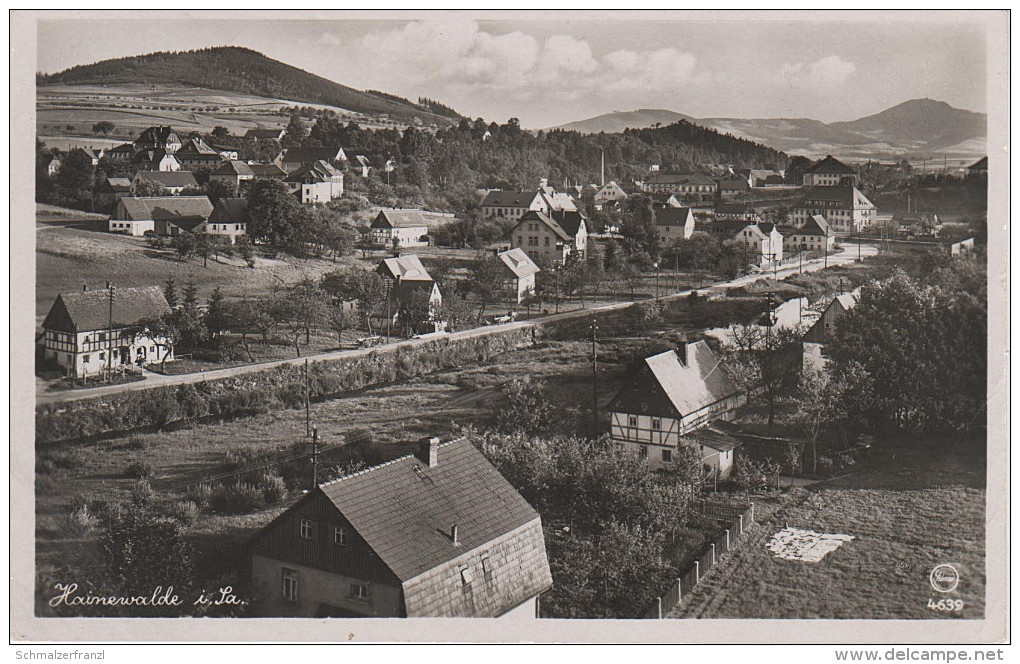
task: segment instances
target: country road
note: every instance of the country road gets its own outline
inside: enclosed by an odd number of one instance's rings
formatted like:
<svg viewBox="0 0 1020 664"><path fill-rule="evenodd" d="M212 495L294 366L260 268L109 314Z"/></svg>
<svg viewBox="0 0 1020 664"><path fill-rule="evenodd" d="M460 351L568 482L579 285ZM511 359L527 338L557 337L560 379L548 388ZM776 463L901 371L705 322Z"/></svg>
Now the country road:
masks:
<svg viewBox="0 0 1020 664"><path fill-rule="evenodd" d="M404 346L411 346L428 343L431 339L408 339L377 348L335 351L312 355L181 375L163 375L145 371L146 380L130 383L67 391L47 391L45 381L36 379L36 405L72 401L164 386L194 383L237 376L285 365L302 365L306 360L311 362L359 357L383 349L387 351ZM453 340L479 337L515 328L525 328L580 317L588 317L599 312L621 309L632 305L635 301L624 301L535 318L530 320L502 325L482 327L451 333L442 337ZM752 274L698 289L701 294L724 294L727 288L744 286L773 276L772 271L758 274ZM841 265L856 262L858 253L856 247L846 245L843 252L829 257L828 266ZM823 258L804 262L803 271L816 271L826 266ZM796 264L779 269L774 275L780 278L799 272L801 266ZM875 245L861 244L861 258L876 255L878 250ZM686 290L661 296L659 300L688 296L692 291Z"/></svg>

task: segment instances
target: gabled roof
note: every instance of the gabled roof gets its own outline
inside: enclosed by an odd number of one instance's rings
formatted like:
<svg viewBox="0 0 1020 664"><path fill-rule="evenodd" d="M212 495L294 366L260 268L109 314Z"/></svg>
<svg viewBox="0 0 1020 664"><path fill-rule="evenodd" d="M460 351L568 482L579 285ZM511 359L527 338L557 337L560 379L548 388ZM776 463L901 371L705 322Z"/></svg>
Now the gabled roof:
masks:
<svg viewBox="0 0 1020 664"><path fill-rule="evenodd" d="M666 207L655 212L655 222L656 226L664 226L668 227L675 226L685 226L689 221L693 221L693 213L690 207L682 207L678 208L672 207Z"/></svg>
<svg viewBox="0 0 1020 664"><path fill-rule="evenodd" d="M381 560L402 581L408 580L539 518L538 514L466 438L438 445L436 466L430 466L414 455L408 455L319 486L322 492L345 517ZM458 526L458 546L454 545L449 534L453 524Z"/></svg>
<svg viewBox="0 0 1020 664"><path fill-rule="evenodd" d="M540 191L548 206L551 211L574 211L577 209L573 199L566 192L544 192Z"/></svg>
<svg viewBox="0 0 1020 664"><path fill-rule="evenodd" d="M213 210L208 219L209 223L247 223L248 219L248 200L244 198L222 198L217 201Z"/></svg>
<svg viewBox="0 0 1020 664"><path fill-rule="evenodd" d="M646 358L639 369L608 406L609 411L681 417L689 415L705 407L739 393L738 388L704 340L686 344L686 363L672 350Z"/></svg>
<svg viewBox="0 0 1020 664"><path fill-rule="evenodd" d="M427 222L420 209L403 209L399 210L381 210L372 223L370 228L409 228L428 227Z"/></svg>
<svg viewBox="0 0 1020 664"><path fill-rule="evenodd" d="M680 184L703 185L714 185L718 184L710 176L701 174L689 174L663 173L654 176L646 181L646 184Z"/></svg>
<svg viewBox="0 0 1020 664"><path fill-rule="evenodd" d="M541 270L537 265L527 254L523 249L518 247L499 253L498 257L514 275L518 279L526 277L537 273Z"/></svg>
<svg viewBox="0 0 1020 664"><path fill-rule="evenodd" d="M346 155L341 147L295 147L284 150L282 156L282 161L286 163L297 163L310 165L320 160L327 161L342 161L346 160Z"/></svg>
<svg viewBox="0 0 1020 664"><path fill-rule="evenodd" d="M120 193L129 192L131 188L131 179L124 177L107 177L98 187L98 191L101 193Z"/></svg>
<svg viewBox="0 0 1020 664"><path fill-rule="evenodd" d="M704 226L703 229L712 234L722 236L732 236L741 231L748 225L746 221L736 220L715 220Z"/></svg>
<svg viewBox="0 0 1020 664"><path fill-rule="evenodd" d="M168 141L172 138L178 138L176 132L169 126L153 126L144 130L135 141L135 145L151 145L159 147L165 146Z"/></svg>
<svg viewBox="0 0 1020 664"><path fill-rule="evenodd" d="M582 223L586 223L587 221L583 213L575 209L573 210L552 210L549 216L571 237L575 237L579 231Z"/></svg>
<svg viewBox="0 0 1020 664"><path fill-rule="evenodd" d="M330 182L332 178L342 174L340 171L325 161L319 160L309 165L303 165L291 173L285 180L289 182Z"/></svg>
<svg viewBox="0 0 1020 664"><path fill-rule="evenodd" d="M69 332L107 329L110 325L110 301L109 292L105 289L98 290L62 293L58 296L42 325L44 329ZM114 329L133 325L143 319L162 315L169 312L170 308L162 289L157 286L129 288L115 288L112 312Z"/></svg>
<svg viewBox="0 0 1020 664"><path fill-rule="evenodd" d="M159 196L157 197L123 197L119 202L113 218L117 220L163 220L172 221L179 218L198 217L208 219L213 210L213 205L207 196ZM123 215L118 215L119 211L123 211Z"/></svg>
<svg viewBox="0 0 1020 664"><path fill-rule="evenodd" d="M185 140L175 154L190 156L200 155L217 156L219 153L213 149L200 138L195 137Z"/></svg>
<svg viewBox="0 0 1020 664"><path fill-rule="evenodd" d="M525 192L494 190L488 192L480 205L486 207L518 207L529 208L539 194L538 192Z"/></svg>
<svg viewBox="0 0 1020 664"><path fill-rule="evenodd" d="M645 196L652 200L653 204L657 205L673 207L679 207L679 200L675 198L675 194L669 193L646 193ZM677 204L675 205L669 201L672 201Z"/></svg>
<svg viewBox="0 0 1020 664"><path fill-rule="evenodd" d="M280 140L284 136L286 132L284 128L268 129L258 128L260 129L248 129L243 137L246 139L254 139L258 140L273 139Z"/></svg>
<svg viewBox="0 0 1020 664"><path fill-rule="evenodd" d="M135 176L136 180L145 180L159 183L169 188L184 187L198 187L198 184L192 172L188 171L138 171Z"/></svg>
<svg viewBox="0 0 1020 664"><path fill-rule="evenodd" d="M745 191L749 189L749 185L747 180L717 179L720 190L729 191Z"/></svg>
<svg viewBox="0 0 1020 664"><path fill-rule="evenodd" d="M253 176L254 174L250 166L245 162L238 160L230 160L225 162L210 173L213 175Z"/></svg>
<svg viewBox="0 0 1020 664"><path fill-rule="evenodd" d="M729 451L741 446L741 442L721 431L713 425L709 425L695 430L684 435L683 437L687 442L708 447L714 450L721 452Z"/></svg>
<svg viewBox="0 0 1020 664"><path fill-rule="evenodd" d="M857 175L855 171L830 155L817 162L805 171L806 173L815 174L850 175Z"/></svg>
<svg viewBox="0 0 1020 664"><path fill-rule="evenodd" d="M266 164L257 163L253 164L247 164L255 177L264 178L283 178L287 176L287 172L276 164Z"/></svg>
<svg viewBox="0 0 1020 664"><path fill-rule="evenodd" d="M134 144L130 143L124 143L107 150L107 154L114 153L128 153L133 154L135 150Z"/></svg>
<svg viewBox="0 0 1020 664"><path fill-rule="evenodd" d="M838 203L841 209L853 209L855 202L864 205L872 205L870 201L855 187L851 185L835 185L833 186L814 186L805 193L802 199L795 207L801 207L810 206L811 202L817 201L832 202Z"/></svg>
<svg viewBox="0 0 1020 664"><path fill-rule="evenodd" d="M403 255L393 258L388 258L381 261L377 270L382 276L402 281L424 281L429 282L433 281L417 255Z"/></svg>
<svg viewBox="0 0 1020 664"><path fill-rule="evenodd" d="M988 170L988 157L984 156L976 162L968 167L969 170Z"/></svg>
<svg viewBox="0 0 1020 664"><path fill-rule="evenodd" d="M765 235L771 235L773 231L778 231L778 227L774 223L768 222L760 222L755 226Z"/></svg>
<svg viewBox="0 0 1020 664"><path fill-rule="evenodd" d="M555 220L541 211L530 210L523 215L515 226L515 229L524 223L537 221L546 225L558 237L566 242L570 242L573 237ZM571 215L571 218L576 218Z"/></svg>
<svg viewBox="0 0 1020 664"><path fill-rule="evenodd" d="M179 161L173 154L167 153L165 149L161 148L156 148L152 149L144 149L137 152L133 157L133 161L138 163L159 164L164 158L170 158Z"/></svg>
<svg viewBox="0 0 1020 664"><path fill-rule="evenodd" d="M798 234L828 237L834 234L824 217L817 215L812 215L805 223L803 227L792 232Z"/></svg>

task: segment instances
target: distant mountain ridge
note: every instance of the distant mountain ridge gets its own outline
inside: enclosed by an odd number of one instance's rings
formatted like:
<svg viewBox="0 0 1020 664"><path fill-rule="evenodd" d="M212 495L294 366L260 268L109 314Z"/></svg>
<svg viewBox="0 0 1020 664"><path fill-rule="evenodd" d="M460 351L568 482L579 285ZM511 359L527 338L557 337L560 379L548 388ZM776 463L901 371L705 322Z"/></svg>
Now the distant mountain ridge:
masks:
<svg viewBox="0 0 1020 664"><path fill-rule="evenodd" d="M588 133L618 133L629 127L637 128L684 119L702 126L767 145L784 152L821 156L836 152L848 156L878 156L892 154L941 154L978 155L986 152L987 118L985 114L957 109L944 102L927 99L919 99L904 102L879 113L852 121L826 123L806 118L745 119L739 118L695 118L665 109L642 109L634 111L610 113L556 127Z"/></svg>
<svg viewBox="0 0 1020 664"><path fill-rule="evenodd" d="M435 102L428 107L394 95L372 91L357 90L275 60L251 49L228 46L181 52L158 52L145 55L113 59L86 65L79 65L57 73L37 75L37 85L60 84L66 85L133 84L175 83L183 85L299 102L330 105L361 113L390 115L403 119L418 118L445 126L461 116Z"/></svg>

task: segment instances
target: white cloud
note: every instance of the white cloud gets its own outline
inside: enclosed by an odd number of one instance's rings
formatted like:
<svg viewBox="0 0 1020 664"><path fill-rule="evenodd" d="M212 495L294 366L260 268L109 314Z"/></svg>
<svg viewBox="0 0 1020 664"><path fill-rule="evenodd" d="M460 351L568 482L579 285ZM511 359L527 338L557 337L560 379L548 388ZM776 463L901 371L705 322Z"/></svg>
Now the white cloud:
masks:
<svg viewBox="0 0 1020 664"><path fill-rule="evenodd" d="M793 87L819 87L835 85L846 82L856 71L855 63L841 59L838 55L831 55L810 63L785 64L782 69L782 78Z"/></svg>

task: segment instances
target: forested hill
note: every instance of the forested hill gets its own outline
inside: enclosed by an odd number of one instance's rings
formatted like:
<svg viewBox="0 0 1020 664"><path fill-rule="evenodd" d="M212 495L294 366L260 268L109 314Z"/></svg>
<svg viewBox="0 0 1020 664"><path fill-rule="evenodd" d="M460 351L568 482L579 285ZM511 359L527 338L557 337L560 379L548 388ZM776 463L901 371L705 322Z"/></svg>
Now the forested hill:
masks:
<svg viewBox="0 0 1020 664"><path fill-rule="evenodd" d="M300 102L324 104L367 114L387 114L404 119L418 117L426 122L432 121L443 126L449 124L450 109L416 104L406 99L383 93L362 91L345 86L267 57L253 50L239 47L217 47L183 52L159 52L145 55L107 60L92 64L77 66L51 75L37 74L37 84L177 84Z"/></svg>

